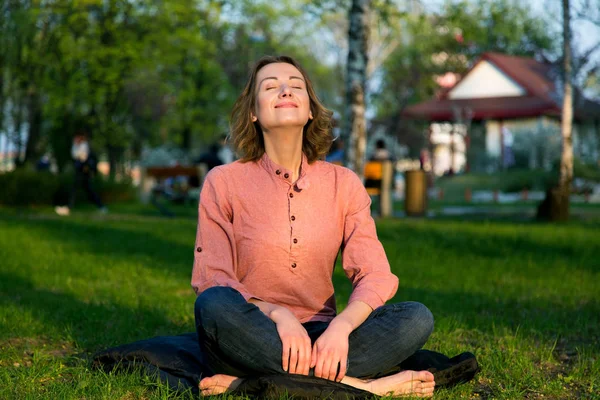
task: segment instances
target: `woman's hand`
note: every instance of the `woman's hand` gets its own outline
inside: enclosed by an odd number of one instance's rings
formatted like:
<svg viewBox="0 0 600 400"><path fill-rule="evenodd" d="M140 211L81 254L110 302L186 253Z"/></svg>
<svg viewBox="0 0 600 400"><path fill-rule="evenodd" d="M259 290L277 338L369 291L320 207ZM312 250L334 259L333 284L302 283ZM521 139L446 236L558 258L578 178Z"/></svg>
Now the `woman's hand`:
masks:
<svg viewBox="0 0 600 400"><path fill-rule="evenodd" d="M352 331L352 325L342 320L338 320L334 319L329 326L317 340L313 346L311 360L311 367L315 367L314 374L317 377L340 382L344 377L346 373L348 353L349 349L348 339L349 335Z"/></svg>
<svg viewBox="0 0 600 400"><path fill-rule="evenodd" d="M276 324L278 333L281 339L283 351L282 354L282 366L285 371L294 374L308 375L310 367L311 357L311 341L305 329L292 313L287 309L283 307L278 307L271 311L269 316Z"/></svg>

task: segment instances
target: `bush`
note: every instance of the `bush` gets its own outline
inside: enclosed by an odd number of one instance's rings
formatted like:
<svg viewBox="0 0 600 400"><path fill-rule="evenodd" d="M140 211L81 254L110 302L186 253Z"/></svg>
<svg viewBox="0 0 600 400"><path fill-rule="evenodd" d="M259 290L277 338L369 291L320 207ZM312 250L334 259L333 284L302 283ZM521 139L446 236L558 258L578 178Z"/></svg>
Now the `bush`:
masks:
<svg viewBox="0 0 600 400"><path fill-rule="evenodd" d="M583 179L589 181L596 182L600 182L600 169L597 165L589 163L586 164L579 159L575 157L573 166L574 170L574 177Z"/></svg>
<svg viewBox="0 0 600 400"><path fill-rule="evenodd" d="M68 204L69 196L73 183L74 177L72 173L57 175L47 172L42 172L23 169L19 169L14 171L0 175L0 204L12 206L53 205L59 205ZM108 203L119 201L129 201L136 198L136 192L131 182L113 182L98 176L93 178L92 186L100 196L103 202ZM87 196L83 189L79 187L77 195L77 204L87 200Z"/></svg>
<svg viewBox="0 0 600 400"><path fill-rule="evenodd" d="M112 181L97 174L93 182L93 187L99 194L103 202L108 203L129 201L137 199L137 192L131 180L121 181L120 182ZM82 196L77 198L83 198Z"/></svg>
<svg viewBox="0 0 600 400"><path fill-rule="evenodd" d="M54 196L60 186L60 181L58 177L49 172L43 172L21 169L19 169L8 173L0 174L0 204L15 206L52 204Z"/></svg>

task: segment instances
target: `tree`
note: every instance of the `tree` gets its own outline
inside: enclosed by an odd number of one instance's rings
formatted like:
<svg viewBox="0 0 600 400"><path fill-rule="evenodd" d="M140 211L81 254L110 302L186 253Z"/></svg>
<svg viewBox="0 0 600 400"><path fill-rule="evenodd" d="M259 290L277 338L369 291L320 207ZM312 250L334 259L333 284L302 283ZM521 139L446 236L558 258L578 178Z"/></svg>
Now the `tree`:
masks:
<svg viewBox="0 0 600 400"><path fill-rule="evenodd" d="M569 0L562 0L563 22L563 55L562 59L563 71L563 99L561 118L561 125L562 147L558 185L548 190L544 201L538 206L537 215L538 219L543 219L553 221L566 221L569 216L569 209L571 186L573 178L573 157L572 134L573 106L573 72L572 63L570 2Z"/></svg>
<svg viewBox="0 0 600 400"><path fill-rule="evenodd" d="M366 81L368 61L368 47L370 0L353 0L349 12L348 49L348 55L346 81L346 103L344 137L346 142L345 157L345 165L353 170L362 178L363 174L366 145L366 128L365 109Z"/></svg>
<svg viewBox="0 0 600 400"><path fill-rule="evenodd" d="M558 203L560 212L551 214L553 219L564 220L568 219L570 190L573 178L573 154L572 135L573 103L571 41L570 12L569 0L563 0L563 42L564 90L561 120L562 148L560 167L559 186L559 193L560 199Z"/></svg>
<svg viewBox="0 0 600 400"><path fill-rule="evenodd" d="M320 95L340 102L337 67L330 67L321 61L322 54L311 52L311 32L316 20L292 6L293 0L280 1L174 0L158 3L152 0L4 0L0 6L0 132L8 133L19 154L26 154L21 163L34 162L40 153L50 148L61 171L70 164L70 141L76 130L85 129L91 133L92 146L101 158L108 158L112 175L123 167L126 158L138 158L144 145L172 144L182 147L189 153L227 130L229 111L247 78L248 67L264 54L291 54L306 66ZM21 135L26 129L30 135Z"/></svg>

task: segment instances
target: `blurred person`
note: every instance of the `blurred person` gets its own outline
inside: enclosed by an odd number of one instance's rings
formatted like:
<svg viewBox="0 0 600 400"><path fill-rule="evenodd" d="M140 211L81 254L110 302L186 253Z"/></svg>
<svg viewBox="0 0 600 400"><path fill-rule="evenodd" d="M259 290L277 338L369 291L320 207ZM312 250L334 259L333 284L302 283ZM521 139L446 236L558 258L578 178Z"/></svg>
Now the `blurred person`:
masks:
<svg viewBox="0 0 600 400"><path fill-rule="evenodd" d="M203 395L219 394L236 388L245 376L265 374L302 374L344 383L377 394L432 396L435 384L433 374L427 371L397 371L397 366L423 346L433 330L433 315L423 304L412 302L384 305L397 291L398 278L392 273L370 212L370 199L360 179L349 169L322 161L331 145L331 112L320 103L308 77L298 63L289 56L263 57L254 67L249 79L232 112L231 132L240 160L213 168L207 176L200 197L198 223L191 283L196 293L195 315L199 344L214 375L202 379L199 386ZM333 268L341 246L343 270L354 285L345 311L337 314L332 279Z"/></svg>
<svg viewBox="0 0 600 400"><path fill-rule="evenodd" d="M325 159L327 161L339 165L343 165L344 151L344 143L342 139L338 137L338 138L333 141L331 148Z"/></svg>
<svg viewBox="0 0 600 400"><path fill-rule="evenodd" d="M195 164L205 164L208 172L213 169L213 168L224 164L223 160L219 157L219 153L220 147L219 143L212 143L205 152L200 155L200 157L195 160Z"/></svg>
<svg viewBox="0 0 600 400"><path fill-rule="evenodd" d="M91 151L86 131L79 131L73 138L71 150L71 155L73 162L75 175L69 197L69 202L68 206L56 206L55 210L57 214L65 216L70 214L70 210L75 206L76 194L80 187L84 189L90 201L95 204L101 213L107 213L108 211L97 193L93 190L91 181L93 174L96 172L97 160L95 156Z"/></svg>
<svg viewBox="0 0 600 400"><path fill-rule="evenodd" d="M51 166L51 162L50 158L48 154L45 154L37 161L36 166L36 171L42 172L43 171L50 171Z"/></svg>
<svg viewBox="0 0 600 400"><path fill-rule="evenodd" d="M389 150L387 149L385 141L382 139L378 139L375 144L375 149L371 157L370 161L393 161L394 158Z"/></svg>

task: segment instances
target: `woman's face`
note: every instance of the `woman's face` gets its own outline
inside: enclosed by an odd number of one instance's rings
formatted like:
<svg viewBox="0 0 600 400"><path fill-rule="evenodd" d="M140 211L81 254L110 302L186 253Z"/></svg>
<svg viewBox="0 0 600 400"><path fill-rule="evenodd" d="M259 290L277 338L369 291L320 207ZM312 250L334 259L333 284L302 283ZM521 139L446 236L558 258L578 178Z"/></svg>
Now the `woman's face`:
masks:
<svg viewBox="0 0 600 400"><path fill-rule="evenodd" d="M257 73L256 100L255 112L252 116L252 122L258 121L264 131L285 127L304 127L312 115L310 111L310 100L303 75L297 68L290 64L284 63L271 63L261 68Z"/></svg>

